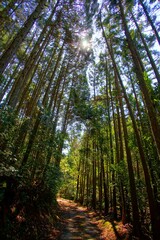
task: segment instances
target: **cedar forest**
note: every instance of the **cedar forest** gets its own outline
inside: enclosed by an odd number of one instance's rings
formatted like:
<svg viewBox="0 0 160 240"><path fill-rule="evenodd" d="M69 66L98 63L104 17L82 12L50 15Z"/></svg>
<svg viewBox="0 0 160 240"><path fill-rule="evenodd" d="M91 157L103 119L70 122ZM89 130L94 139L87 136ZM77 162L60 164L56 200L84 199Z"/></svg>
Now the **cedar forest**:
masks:
<svg viewBox="0 0 160 240"><path fill-rule="evenodd" d="M160 38L158 32L158 12L160 7L157 0L26 0L1 0L0 5L0 150L0 229L3 239L13 239L7 235L10 231L17 239L24 239L22 234L27 234L29 226L16 222L17 216L29 218L31 211L40 212L49 211L55 207L57 194L65 198L72 199L105 215L112 214L115 219L120 218L123 224L129 223L133 224L133 235L142 239L142 228L149 232L150 239L158 240L160 235L160 78L159 67L160 55L159 51ZM15 232L15 228L19 228L19 233ZM36 237L27 239L41 239Z"/></svg>

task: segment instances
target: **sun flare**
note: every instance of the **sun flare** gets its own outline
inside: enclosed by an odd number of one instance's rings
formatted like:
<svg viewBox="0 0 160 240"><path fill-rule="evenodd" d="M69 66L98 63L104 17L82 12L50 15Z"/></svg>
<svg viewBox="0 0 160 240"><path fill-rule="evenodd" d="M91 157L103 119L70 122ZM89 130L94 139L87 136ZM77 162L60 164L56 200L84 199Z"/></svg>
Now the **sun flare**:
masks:
<svg viewBox="0 0 160 240"><path fill-rule="evenodd" d="M89 46L89 42L85 39L83 40L82 41L82 47L84 48L88 48Z"/></svg>
<svg viewBox="0 0 160 240"><path fill-rule="evenodd" d="M81 40L81 45L82 49L88 50L90 48L90 44L88 40L84 39Z"/></svg>

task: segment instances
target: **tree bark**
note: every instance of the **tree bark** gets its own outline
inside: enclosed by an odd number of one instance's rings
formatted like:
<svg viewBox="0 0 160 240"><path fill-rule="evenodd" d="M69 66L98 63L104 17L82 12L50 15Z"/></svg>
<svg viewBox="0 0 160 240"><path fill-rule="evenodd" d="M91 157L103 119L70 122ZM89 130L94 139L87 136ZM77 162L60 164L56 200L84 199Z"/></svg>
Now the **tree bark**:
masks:
<svg viewBox="0 0 160 240"><path fill-rule="evenodd" d="M152 67L156 77L159 85L160 85L160 75L155 63L151 53L146 42L142 33L133 14L130 10L132 18L133 19L139 33L139 34L144 46L147 53L147 55L150 61L150 63Z"/></svg>
<svg viewBox="0 0 160 240"><path fill-rule="evenodd" d="M123 99L119 98L119 103L121 111L122 117L122 122L124 134L124 139L126 152L128 169L129 177L130 188L131 198L132 207L133 221L133 226L134 234L139 237L141 236L141 226L140 221L138 204L137 197L135 181L134 177L134 173L132 163L132 158L130 149L128 143L128 133L125 117L122 100ZM100 22L102 30L103 35L109 52L114 66L114 61L113 54L112 54L110 46L106 37L102 22L101 23L101 19L100 18ZM117 76L117 74L115 71L115 80L118 88ZM120 94L120 92L118 89L118 93Z"/></svg>
<svg viewBox="0 0 160 240"><path fill-rule="evenodd" d="M143 8L144 11L148 21L150 24L154 33L155 33L155 35L160 46L160 37L156 28L151 18L150 17L146 7L143 1L144 0L139 0L140 3Z"/></svg>
<svg viewBox="0 0 160 240"><path fill-rule="evenodd" d="M159 153L159 160L160 158L160 137L159 139L160 133L160 127L157 118L153 103L151 99L150 93L145 81L144 76L145 70L133 41L132 40L125 17L124 11L121 0L119 0L119 6L123 25L126 37L133 61L135 67L135 71L138 79L140 88L143 94L144 99L148 113L150 121L150 123L152 131L156 145L158 153Z"/></svg>
<svg viewBox="0 0 160 240"><path fill-rule="evenodd" d="M12 42L11 43L5 51L0 58L0 66L1 66L0 70L0 74L1 76L8 65L11 60L13 56L17 51L19 47L25 38L32 27L34 23L39 16L43 9L46 2L45 0L41 0L36 8L33 12L29 17L22 28L19 31L16 35Z"/></svg>

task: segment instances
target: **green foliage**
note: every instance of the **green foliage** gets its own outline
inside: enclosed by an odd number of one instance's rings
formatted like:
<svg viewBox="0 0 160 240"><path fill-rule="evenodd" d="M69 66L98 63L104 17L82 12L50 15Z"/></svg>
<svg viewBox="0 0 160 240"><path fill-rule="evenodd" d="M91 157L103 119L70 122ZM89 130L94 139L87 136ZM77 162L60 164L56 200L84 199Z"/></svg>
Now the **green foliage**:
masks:
<svg viewBox="0 0 160 240"><path fill-rule="evenodd" d="M14 136L20 124L20 122L15 114L12 110L12 109L8 107L8 108L5 109L0 111L0 153L1 175L5 174L9 174L13 171L14 173L14 168L16 168L17 160L16 156L13 156L12 151L14 144Z"/></svg>
<svg viewBox="0 0 160 240"><path fill-rule="evenodd" d="M56 194L58 190L60 182L59 179L60 174L58 169L50 165L47 169L46 174L43 181L40 179L38 179L33 182L30 181L30 176L24 176L24 173L21 173L21 176L16 180L18 180L16 184L12 183L12 192L14 189L14 194L10 201L10 205L6 207L9 208L8 213L6 216L5 227L3 225L3 232L0 226L0 236L4 239L27 239L25 238L31 239L33 238L38 240L40 236L46 234L50 223L53 222L53 217L52 215L56 207ZM3 194L1 190L0 192L2 199L4 198L6 189ZM14 208L14 211L10 211L11 208ZM8 198L10 193L8 191ZM6 202L9 201L5 198ZM43 227L46 225L48 227Z"/></svg>
<svg viewBox="0 0 160 240"><path fill-rule="evenodd" d="M97 11L99 6L99 4L97 0L93 1L89 0L86 0L85 3L86 18L88 26L89 28L91 25L93 17Z"/></svg>
<svg viewBox="0 0 160 240"><path fill-rule="evenodd" d="M46 171L44 179L44 183L46 191L50 192L50 193L48 197L48 198L44 198L43 196L43 199L45 199L46 202L47 200L48 199L48 202L53 203L55 204L56 202L56 197L61 185L62 185L62 173L59 167L57 167L52 164L50 164L49 166L48 164Z"/></svg>
<svg viewBox="0 0 160 240"><path fill-rule="evenodd" d="M62 184L59 192L61 196L71 199L75 199L76 191L77 180L78 174L79 154L79 144L77 139L75 137L74 139L70 144L70 150L67 156L63 158L61 162L62 180Z"/></svg>
<svg viewBox="0 0 160 240"><path fill-rule="evenodd" d="M149 78L147 72L146 71L142 74L144 74L144 79L149 90L150 91L152 91L151 79Z"/></svg>

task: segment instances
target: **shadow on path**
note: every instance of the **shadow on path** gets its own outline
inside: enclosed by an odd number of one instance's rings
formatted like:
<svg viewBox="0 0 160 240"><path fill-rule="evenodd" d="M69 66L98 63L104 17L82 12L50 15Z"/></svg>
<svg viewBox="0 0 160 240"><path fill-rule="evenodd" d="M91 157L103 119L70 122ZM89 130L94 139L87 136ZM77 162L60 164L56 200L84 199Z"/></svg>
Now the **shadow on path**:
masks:
<svg viewBox="0 0 160 240"><path fill-rule="evenodd" d="M86 208L78 206L79 205L71 201L63 199L59 199L58 202L62 210L63 214L62 213L63 222L61 228L61 234L58 240L102 240L101 235L101 231L98 227L96 223L96 219L93 215L93 214L88 212Z"/></svg>

